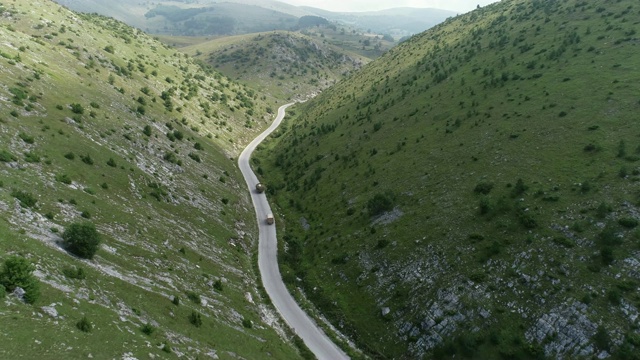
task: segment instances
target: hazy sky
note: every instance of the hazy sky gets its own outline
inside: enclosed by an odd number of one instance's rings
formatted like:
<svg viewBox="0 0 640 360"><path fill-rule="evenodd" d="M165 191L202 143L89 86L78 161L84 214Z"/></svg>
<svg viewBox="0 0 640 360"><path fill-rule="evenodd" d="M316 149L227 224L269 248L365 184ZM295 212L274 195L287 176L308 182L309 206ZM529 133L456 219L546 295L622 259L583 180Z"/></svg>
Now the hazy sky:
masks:
<svg viewBox="0 0 640 360"><path fill-rule="evenodd" d="M372 11L398 7L436 8L455 11L461 13L467 12L473 10L478 5L482 6L498 1L496 0L325 0L321 1L315 0L279 0L293 5L304 6L310 6L327 10L334 11L348 12L355 11Z"/></svg>

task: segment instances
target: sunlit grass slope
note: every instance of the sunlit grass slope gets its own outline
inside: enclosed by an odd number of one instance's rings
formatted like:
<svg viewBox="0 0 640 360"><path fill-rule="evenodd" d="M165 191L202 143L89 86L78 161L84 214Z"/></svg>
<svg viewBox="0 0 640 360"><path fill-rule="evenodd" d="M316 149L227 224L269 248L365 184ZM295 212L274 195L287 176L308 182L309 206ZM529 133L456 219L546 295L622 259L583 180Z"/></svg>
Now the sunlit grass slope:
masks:
<svg viewBox="0 0 640 360"><path fill-rule="evenodd" d="M407 41L308 103L296 106L284 129L263 147L255 164L278 207L282 239L282 264L285 280L301 288L332 321L371 354L383 358L575 358L612 353L621 358L634 358L639 352L638 297L640 253L639 211L640 149L640 94L639 7L636 1L539 1L507 0L450 20Z"/></svg>
<svg viewBox="0 0 640 360"><path fill-rule="evenodd" d="M253 211L234 158L240 150L269 120L266 103L254 91L237 84L191 58L166 47L141 32L109 18L73 13L48 0L2 2L0 6L0 233L0 262L17 255L32 262L41 288L39 299L30 306L9 295L0 300L0 358L12 359L133 358L295 358L299 355L258 291L256 274L252 265L256 240ZM92 222L103 240L93 260L82 260L64 251L61 235L71 223Z"/></svg>

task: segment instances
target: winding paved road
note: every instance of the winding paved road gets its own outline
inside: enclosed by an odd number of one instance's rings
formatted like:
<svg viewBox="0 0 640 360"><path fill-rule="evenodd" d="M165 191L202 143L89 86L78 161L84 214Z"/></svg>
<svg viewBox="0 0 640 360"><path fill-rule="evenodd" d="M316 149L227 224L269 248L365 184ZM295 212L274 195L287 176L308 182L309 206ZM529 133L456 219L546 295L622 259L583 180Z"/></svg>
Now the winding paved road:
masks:
<svg viewBox="0 0 640 360"><path fill-rule="evenodd" d="M266 220L267 214L272 213L268 202L264 193L257 193L255 189L258 179L251 169L249 164L250 156L257 146L261 142L278 127L285 115L286 108L294 104L290 103L280 107L276 118L270 127L249 144L239 157L238 162L241 171L250 190L252 201L256 211L259 231L259 250L258 261L263 284L276 309L289 325L302 339L307 346L319 360L331 360L350 359L347 355L333 343L315 323L298 305L290 294L282 281L277 260L277 248L276 225L267 225Z"/></svg>

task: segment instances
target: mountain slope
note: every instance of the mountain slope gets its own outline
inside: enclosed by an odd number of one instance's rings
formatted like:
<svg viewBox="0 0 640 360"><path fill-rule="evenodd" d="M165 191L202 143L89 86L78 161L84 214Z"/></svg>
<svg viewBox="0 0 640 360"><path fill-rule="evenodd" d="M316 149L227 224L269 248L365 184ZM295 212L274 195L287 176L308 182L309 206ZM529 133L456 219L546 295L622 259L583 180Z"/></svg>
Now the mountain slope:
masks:
<svg viewBox="0 0 640 360"><path fill-rule="evenodd" d="M329 317L371 354L384 358L497 358L575 358L614 353L621 358L633 358L638 352L638 331L640 240L637 182L640 178L640 126L636 120L640 106L638 91L640 58L637 50L640 7L633 1L510 1L502 2L450 20L409 40L311 101L294 109L297 114L260 154L254 164L280 208L279 224L285 224L282 264L284 278L304 291Z"/></svg>
<svg viewBox="0 0 640 360"><path fill-rule="evenodd" d="M208 63L225 75L256 90L263 96L287 99L315 94L337 82L369 61L368 59L327 44L319 40L293 32L271 32L265 33L227 37L183 48L182 51Z"/></svg>
<svg viewBox="0 0 640 360"><path fill-rule="evenodd" d="M33 262L41 292L34 305L23 304L15 296L2 293L0 358L123 358L172 357L195 358L295 358L299 356L271 308L264 305L252 264L256 239L253 211L234 159L243 145L270 121L266 103L251 90L233 82L204 65L113 19L70 12L50 1L39 0L0 5L0 36L3 40L0 61L0 259L3 264L14 255ZM66 252L61 236L73 223L93 223L103 242L92 260L81 259Z"/></svg>

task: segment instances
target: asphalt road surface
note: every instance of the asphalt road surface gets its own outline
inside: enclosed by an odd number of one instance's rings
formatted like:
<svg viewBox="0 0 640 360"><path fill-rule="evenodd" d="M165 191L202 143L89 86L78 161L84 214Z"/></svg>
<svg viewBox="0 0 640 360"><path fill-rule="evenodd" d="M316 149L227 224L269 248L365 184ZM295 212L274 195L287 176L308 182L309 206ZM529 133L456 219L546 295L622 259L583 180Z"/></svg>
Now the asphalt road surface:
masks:
<svg viewBox="0 0 640 360"><path fill-rule="evenodd" d="M294 104L290 103L279 108L277 116L272 125L249 144L239 157L238 162L241 171L250 190L253 204L256 211L259 231L259 254L258 259L263 285L272 302L282 317L315 355L318 359L337 360L350 358L342 350L337 347L315 323L299 306L290 294L282 281L277 260L277 249L276 224L270 225L266 222L267 215L272 212L265 194L256 192L257 177L251 169L249 164L250 156L257 146L261 142L278 127L285 115L286 108Z"/></svg>

